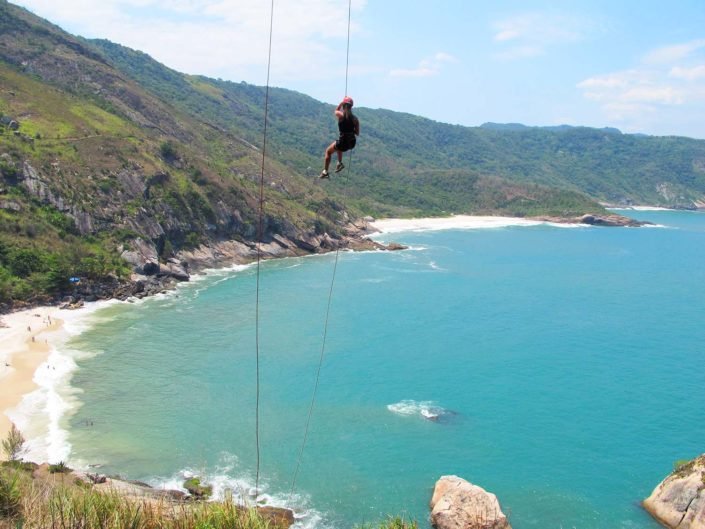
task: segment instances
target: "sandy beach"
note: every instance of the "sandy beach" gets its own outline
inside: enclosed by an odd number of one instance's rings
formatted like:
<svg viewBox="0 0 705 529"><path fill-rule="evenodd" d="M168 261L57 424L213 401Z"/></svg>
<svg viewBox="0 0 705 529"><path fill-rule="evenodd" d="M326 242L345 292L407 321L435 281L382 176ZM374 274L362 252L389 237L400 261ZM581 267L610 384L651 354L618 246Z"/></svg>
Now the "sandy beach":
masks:
<svg viewBox="0 0 705 529"><path fill-rule="evenodd" d="M0 388L0 438L4 440L12 424L6 413L19 404L25 394L32 392L38 387L33 380L36 371L47 359L51 350L51 344L60 334L63 323L61 311L56 307L39 307L2 316L0 332Z"/></svg>
<svg viewBox="0 0 705 529"><path fill-rule="evenodd" d="M581 225L575 224L561 224L515 217L479 216L458 215L449 217L402 219L389 218L385 219L380 219L370 223L372 227L384 234L411 231L428 231L452 229L477 229L500 228L514 226L535 226L543 224L548 224L560 227L575 227Z"/></svg>

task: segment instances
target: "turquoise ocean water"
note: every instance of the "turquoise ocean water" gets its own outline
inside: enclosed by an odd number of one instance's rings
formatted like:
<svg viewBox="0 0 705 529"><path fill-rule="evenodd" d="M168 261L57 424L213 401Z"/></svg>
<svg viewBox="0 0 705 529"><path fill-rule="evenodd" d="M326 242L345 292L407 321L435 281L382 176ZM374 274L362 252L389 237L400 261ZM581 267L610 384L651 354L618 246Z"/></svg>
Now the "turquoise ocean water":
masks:
<svg viewBox="0 0 705 529"><path fill-rule="evenodd" d="M434 483L443 474L457 474L496 493L514 528L658 528L638 504L679 460L705 451L705 213L640 210L629 215L666 227L634 229L527 227L401 233L385 236L412 246L407 252L341 253L332 304L325 359L309 437L293 497L290 491L318 362L333 255L264 263L261 278L261 482L270 503L295 505L303 526L343 528L401 513L427 525L428 504ZM255 480L255 437L254 268L211 273L167 296L112 306L94 313L92 325L69 343L67 353L98 352L80 356L71 382L74 408L62 418L74 464L100 464L102 472L173 486L191 471L245 496ZM437 422L424 415L442 414Z"/></svg>

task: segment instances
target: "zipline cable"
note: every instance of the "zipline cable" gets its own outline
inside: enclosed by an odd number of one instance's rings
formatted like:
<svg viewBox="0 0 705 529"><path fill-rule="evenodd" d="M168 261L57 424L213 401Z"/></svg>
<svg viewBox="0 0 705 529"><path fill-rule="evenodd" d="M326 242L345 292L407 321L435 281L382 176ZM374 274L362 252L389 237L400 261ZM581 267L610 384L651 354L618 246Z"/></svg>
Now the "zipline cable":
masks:
<svg viewBox="0 0 705 529"><path fill-rule="evenodd" d="M274 0L271 0L270 15L269 41L265 98L262 157L261 166L261 173L259 187L259 213L257 247L256 292L256 312L255 316L256 336L256 388L255 421L256 463L255 501L259 493L260 459L260 346L259 308L260 292L260 276L261 246L263 238L264 196L264 175L267 137L267 125L269 93L273 25Z"/></svg>
<svg viewBox="0 0 705 529"><path fill-rule="evenodd" d="M320 354L315 380L314 387L309 407L303 440L300 449L293 477L289 498L290 503L295 491L296 482L302 462L304 450L307 442L314 407L320 380L320 376L325 355L325 349L327 337L329 317L339 257L340 244L336 244L336 250L333 271L328 296ZM351 10L352 0L349 1L347 36L346 64L345 85L345 95L347 95L348 83L349 57L350 41L350 32ZM350 167L352 159L352 150L350 153Z"/></svg>

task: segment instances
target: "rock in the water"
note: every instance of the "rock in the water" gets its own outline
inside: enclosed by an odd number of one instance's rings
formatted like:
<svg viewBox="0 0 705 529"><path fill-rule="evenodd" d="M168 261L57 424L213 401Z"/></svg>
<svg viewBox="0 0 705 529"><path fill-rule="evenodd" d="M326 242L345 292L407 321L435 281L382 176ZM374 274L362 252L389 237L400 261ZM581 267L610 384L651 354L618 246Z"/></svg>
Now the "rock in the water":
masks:
<svg viewBox="0 0 705 529"><path fill-rule="evenodd" d="M674 529L705 529L705 453L697 458L681 466L663 480L643 503L644 508L655 518L667 527Z"/></svg>
<svg viewBox="0 0 705 529"><path fill-rule="evenodd" d="M183 483L183 487L191 494L191 496L197 499L206 499L211 496L213 490L212 485L208 485L202 484L198 477L193 477L188 479Z"/></svg>
<svg viewBox="0 0 705 529"><path fill-rule="evenodd" d="M408 249L408 246L395 242L391 242L387 244L386 249L390 251L395 251L404 250Z"/></svg>
<svg viewBox="0 0 705 529"><path fill-rule="evenodd" d="M495 495L486 491L482 488L456 476L442 476L436 484L430 504L431 510L431 523L437 529L512 529L503 512Z"/></svg>
<svg viewBox="0 0 705 529"><path fill-rule="evenodd" d="M619 215L611 214L598 216L596 215L586 214L578 219L578 223L597 226L608 226L612 227L616 226L620 227L637 227L651 223L639 221Z"/></svg>

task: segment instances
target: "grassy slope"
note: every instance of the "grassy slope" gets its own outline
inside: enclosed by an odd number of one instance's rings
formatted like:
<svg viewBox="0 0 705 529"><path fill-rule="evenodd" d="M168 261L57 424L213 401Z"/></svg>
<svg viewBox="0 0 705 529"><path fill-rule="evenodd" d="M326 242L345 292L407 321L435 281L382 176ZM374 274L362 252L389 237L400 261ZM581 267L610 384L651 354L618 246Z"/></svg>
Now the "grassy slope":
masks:
<svg viewBox="0 0 705 529"><path fill-rule="evenodd" d="M0 25L6 30L11 19L13 28L0 36L0 113L21 123L16 133L0 126L0 301L30 299L64 290L69 275L91 277L109 274L124 276L126 269L117 258L119 246L136 235L154 239L156 229L164 232L156 241L165 258L172 250L214 239L253 239L256 230L260 155L255 147L157 98L109 66L97 53L59 30L6 3L0 4ZM266 233L329 229L342 208L302 177L293 175L282 165L271 160L265 170ZM22 181L27 163L36 171L35 192L30 194ZM79 235L73 221L88 218L87 234ZM166 159L161 148L169 143L172 155Z"/></svg>

